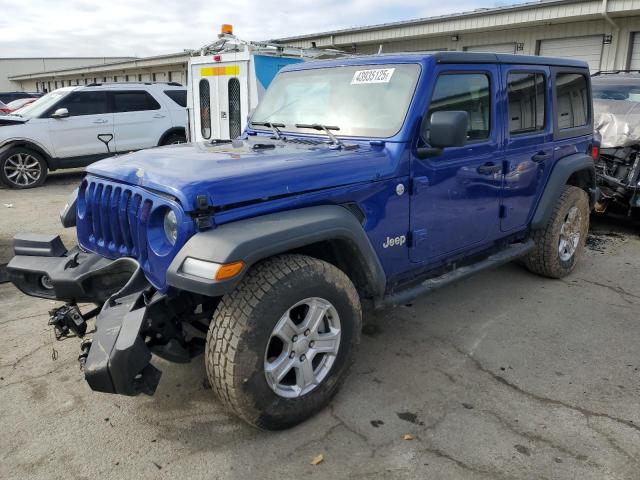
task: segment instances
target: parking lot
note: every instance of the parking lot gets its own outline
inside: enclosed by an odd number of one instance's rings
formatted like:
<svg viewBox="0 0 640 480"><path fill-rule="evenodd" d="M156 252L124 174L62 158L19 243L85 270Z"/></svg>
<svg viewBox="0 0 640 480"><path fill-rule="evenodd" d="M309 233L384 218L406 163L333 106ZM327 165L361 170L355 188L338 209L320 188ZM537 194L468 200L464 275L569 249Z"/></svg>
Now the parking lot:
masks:
<svg viewBox="0 0 640 480"><path fill-rule="evenodd" d="M256 431L222 409L209 388L201 357L186 366L154 360L164 373L156 396L129 398L91 392L78 368L79 341L75 337L56 343L46 318L53 302L23 296L9 283L0 284L0 324L4 327L0 343L0 478L260 478L265 471L273 478L521 478L638 479L640 468L640 239L638 225L622 219L595 220L585 256L574 273L562 281L533 276L515 263L481 274L396 309L365 314L364 336L356 363L332 406L293 430L274 433ZM10 260L12 236L19 231L61 232L56 214L81 177L78 171L52 175L46 187L24 191L0 190L0 265ZM68 246L73 242L73 230L62 233ZM325 460L316 466L309 463L321 453Z"/></svg>

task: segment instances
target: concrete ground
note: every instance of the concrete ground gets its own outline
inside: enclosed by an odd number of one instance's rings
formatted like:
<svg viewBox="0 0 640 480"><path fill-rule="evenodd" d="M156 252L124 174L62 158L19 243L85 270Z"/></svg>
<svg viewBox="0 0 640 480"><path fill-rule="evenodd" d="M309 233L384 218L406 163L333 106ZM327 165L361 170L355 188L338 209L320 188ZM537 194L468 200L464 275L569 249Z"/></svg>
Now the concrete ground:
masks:
<svg viewBox="0 0 640 480"><path fill-rule="evenodd" d="M46 321L52 302L25 297L8 284L0 285L0 454L0 479L102 478L328 478L541 479L640 479L640 240L638 226L615 220L597 221L589 240L589 248L575 272L564 280L542 279L513 264L482 274L393 310L366 314L363 340L354 368L331 406L299 427L279 433L257 432L223 410L208 387L201 357L186 366L154 361L165 372L155 397L126 398L90 392L77 366L78 338L56 342ZM11 236L19 230L59 231L56 214L79 179L78 173L57 175L42 189L20 192L0 190L0 263L6 263ZM321 453L325 460L315 467L309 462Z"/></svg>

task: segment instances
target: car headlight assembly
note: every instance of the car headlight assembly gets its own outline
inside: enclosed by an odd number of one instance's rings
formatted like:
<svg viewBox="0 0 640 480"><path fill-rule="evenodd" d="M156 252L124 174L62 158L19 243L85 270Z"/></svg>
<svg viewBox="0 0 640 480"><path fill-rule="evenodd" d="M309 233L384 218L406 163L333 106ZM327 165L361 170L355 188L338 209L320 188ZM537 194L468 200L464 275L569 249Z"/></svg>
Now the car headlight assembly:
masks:
<svg viewBox="0 0 640 480"><path fill-rule="evenodd" d="M173 210L168 210L165 214L163 223L165 235L168 241L171 245L175 245L177 239L178 229L178 224L176 215Z"/></svg>

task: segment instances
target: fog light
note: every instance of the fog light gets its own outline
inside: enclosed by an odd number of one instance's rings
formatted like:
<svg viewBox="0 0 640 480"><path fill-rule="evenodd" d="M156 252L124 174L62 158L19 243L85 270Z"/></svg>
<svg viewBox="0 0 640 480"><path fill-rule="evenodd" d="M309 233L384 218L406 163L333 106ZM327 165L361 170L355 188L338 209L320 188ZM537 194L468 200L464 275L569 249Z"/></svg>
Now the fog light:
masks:
<svg viewBox="0 0 640 480"><path fill-rule="evenodd" d="M54 288L51 279L46 275L45 275L40 278L40 282L43 287L48 290L52 290Z"/></svg>

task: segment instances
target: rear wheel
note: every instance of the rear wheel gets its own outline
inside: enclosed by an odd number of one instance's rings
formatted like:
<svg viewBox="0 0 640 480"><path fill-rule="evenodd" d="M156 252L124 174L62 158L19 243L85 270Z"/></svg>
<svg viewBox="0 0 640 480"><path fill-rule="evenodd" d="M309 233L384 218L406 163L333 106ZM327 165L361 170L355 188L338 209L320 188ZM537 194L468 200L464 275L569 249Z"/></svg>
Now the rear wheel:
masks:
<svg viewBox="0 0 640 480"><path fill-rule="evenodd" d="M347 372L356 345L359 341L361 322L361 307L355 287L342 271L328 263L301 255L284 255L266 260L252 269L233 292L223 297L215 313L208 335L205 361L209 380L222 402L245 421L260 428L274 430L290 427L306 419L324 407L336 392Z"/></svg>
<svg viewBox="0 0 640 480"><path fill-rule="evenodd" d="M18 189L24 189L37 187L43 184L47 176L48 171L46 163L41 155L29 149L22 147L14 147L6 150L0 156L0 181L8 187Z"/></svg>
<svg viewBox="0 0 640 480"><path fill-rule="evenodd" d="M589 225L589 205L587 193L578 187L570 186L565 186L556 206L545 227L534 232L535 248L523 260L529 271L552 278L561 278L569 274L575 266L584 249Z"/></svg>
<svg viewBox="0 0 640 480"><path fill-rule="evenodd" d="M168 136L162 143L163 146L170 145L174 145L179 144L186 143L186 136L182 133L173 133Z"/></svg>

